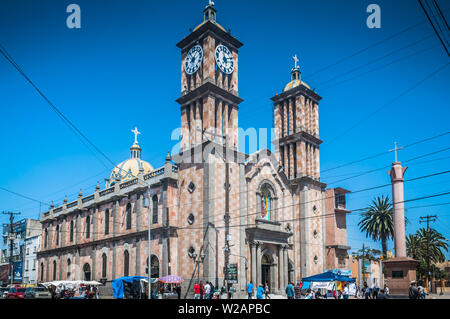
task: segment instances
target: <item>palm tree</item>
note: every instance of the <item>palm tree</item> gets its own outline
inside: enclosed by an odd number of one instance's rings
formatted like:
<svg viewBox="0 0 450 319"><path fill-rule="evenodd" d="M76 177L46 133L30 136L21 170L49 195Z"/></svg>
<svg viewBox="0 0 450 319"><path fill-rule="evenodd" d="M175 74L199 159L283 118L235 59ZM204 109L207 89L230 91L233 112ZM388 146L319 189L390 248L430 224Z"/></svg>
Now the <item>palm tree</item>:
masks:
<svg viewBox="0 0 450 319"><path fill-rule="evenodd" d="M406 237L406 241L407 255L412 258L418 261L421 257L421 243L420 238L416 235L418 234L410 234Z"/></svg>
<svg viewBox="0 0 450 319"><path fill-rule="evenodd" d="M421 243L423 256L429 256L431 263L445 262L445 256L442 250L448 251L448 246L447 239L439 232L432 228L427 229L421 228L416 233Z"/></svg>
<svg viewBox="0 0 450 319"><path fill-rule="evenodd" d="M394 233L393 213L392 204L387 196L384 195L373 200L371 205L361 214L362 218L358 224L360 231L366 234L366 237L371 238L375 241L381 241L383 256L386 257L387 251L387 241L393 237Z"/></svg>
<svg viewBox="0 0 450 319"><path fill-rule="evenodd" d="M415 234L411 234L406 237L407 252L409 257L416 259L421 263L418 264L417 271L418 275L423 278L427 277L428 271L432 269L434 263L442 262L446 260L443 251L448 251L449 244L447 239L442 234L431 228L428 230L424 228L420 228ZM430 264L428 266L428 255Z"/></svg>

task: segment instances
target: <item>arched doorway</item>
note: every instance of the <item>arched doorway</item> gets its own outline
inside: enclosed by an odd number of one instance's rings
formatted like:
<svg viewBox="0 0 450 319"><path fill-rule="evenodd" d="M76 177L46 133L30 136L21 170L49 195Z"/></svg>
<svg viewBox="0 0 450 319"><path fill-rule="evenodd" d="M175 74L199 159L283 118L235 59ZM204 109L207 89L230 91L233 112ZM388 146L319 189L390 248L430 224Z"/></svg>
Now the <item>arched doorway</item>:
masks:
<svg viewBox="0 0 450 319"><path fill-rule="evenodd" d="M271 283L271 268L272 260L270 256L266 254L265 253L262 257L261 262L261 282L265 287L266 283L268 283L270 287Z"/></svg>
<svg viewBox="0 0 450 319"><path fill-rule="evenodd" d="M90 281L91 279L91 268L89 264L87 263L83 266L84 280L86 281Z"/></svg>
<svg viewBox="0 0 450 319"><path fill-rule="evenodd" d="M125 277L129 276L129 254L128 250L125 250L124 253L124 275Z"/></svg>
<svg viewBox="0 0 450 319"><path fill-rule="evenodd" d="M288 282L294 283L295 279L294 281L294 268L293 263L290 259L288 262Z"/></svg>
<svg viewBox="0 0 450 319"><path fill-rule="evenodd" d="M151 278L159 278L159 260L157 256L153 255L151 255ZM148 257L147 260L147 267L146 272L148 275Z"/></svg>

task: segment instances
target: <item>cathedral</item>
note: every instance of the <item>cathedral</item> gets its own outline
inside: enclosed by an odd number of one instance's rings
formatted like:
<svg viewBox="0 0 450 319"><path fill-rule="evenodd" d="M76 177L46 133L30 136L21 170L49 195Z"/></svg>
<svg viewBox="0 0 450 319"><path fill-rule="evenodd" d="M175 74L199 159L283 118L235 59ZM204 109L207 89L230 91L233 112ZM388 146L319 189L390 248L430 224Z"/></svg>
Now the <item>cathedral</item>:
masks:
<svg viewBox="0 0 450 319"><path fill-rule="evenodd" d="M130 149L130 158L114 167L103 191L97 184L95 192L84 196L81 191L77 200L70 202L65 199L62 205L42 214L42 234L38 280L42 282L67 279L96 280L109 284L113 279L124 276L147 276L149 270L153 279L173 274L184 278L182 294L190 293L197 280L212 282L216 287L232 283L238 292L245 292L247 283L251 280L253 284L268 283L273 293L283 292L288 282L297 282L303 277L326 271L330 256L340 257L339 267L346 268L346 233L340 235L344 242L331 244L326 234L333 234L344 227L329 223L329 212L346 215L347 211L333 202L326 204L326 185L320 181L319 131L318 104L321 99L301 78L301 73L296 60L288 82L281 93L271 98L274 106L275 151L261 150L252 154L239 152L238 137L239 104L244 100L239 96L238 75L239 49L244 45L217 22L214 4L210 3L204 10L203 22L176 45L181 50L181 93L178 101L181 117L181 133L179 154L167 154L164 166L156 169L142 159L137 129L133 130L136 139ZM344 194L345 190L337 189L336 194Z"/></svg>

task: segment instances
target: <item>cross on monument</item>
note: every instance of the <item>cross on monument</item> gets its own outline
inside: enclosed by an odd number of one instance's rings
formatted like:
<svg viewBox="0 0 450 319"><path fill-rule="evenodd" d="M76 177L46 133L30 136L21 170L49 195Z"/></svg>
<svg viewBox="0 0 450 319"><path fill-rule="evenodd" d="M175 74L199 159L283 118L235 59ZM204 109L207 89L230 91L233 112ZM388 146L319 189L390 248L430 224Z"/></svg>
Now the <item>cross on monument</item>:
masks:
<svg viewBox="0 0 450 319"><path fill-rule="evenodd" d="M400 148L399 149L397 145L399 144L396 142L394 142L395 148L391 150L389 150L389 152L393 152L394 150L395 154L395 162L397 162L397 151L400 150L405 149L402 147Z"/></svg>
<svg viewBox="0 0 450 319"><path fill-rule="evenodd" d="M138 144L137 137L137 136L141 134L142 133L138 131L137 127L136 126L134 130L130 130L132 131L133 134L134 132L135 138L135 144Z"/></svg>
<svg viewBox="0 0 450 319"><path fill-rule="evenodd" d="M295 67L293 68L297 68L297 64L299 60L296 54L293 56L293 58L295 62Z"/></svg>

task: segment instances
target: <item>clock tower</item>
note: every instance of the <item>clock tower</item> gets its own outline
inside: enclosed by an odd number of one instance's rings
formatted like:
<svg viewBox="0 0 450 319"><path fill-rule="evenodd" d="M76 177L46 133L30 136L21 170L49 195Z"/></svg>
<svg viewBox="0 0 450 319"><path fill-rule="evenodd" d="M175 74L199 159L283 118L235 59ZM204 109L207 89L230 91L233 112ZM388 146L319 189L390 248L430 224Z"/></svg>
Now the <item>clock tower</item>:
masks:
<svg viewBox="0 0 450 319"><path fill-rule="evenodd" d="M181 96L177 101L181 106L181 152L189 150L205 141L207 137L203 132L214 134L208 136L209 141L213 138L217 144L224 145L225 141L221 136L226 136L226 146L232 148L238 149L238 107L243 100L239 97L238 84L238 50L243 45L220 25L216 20L216 11L211 1L204 9L203 22L194 29L190 34L177 44L181 51Z"/></svg>

